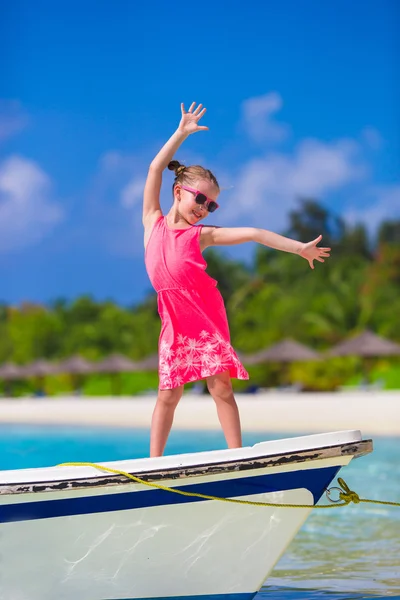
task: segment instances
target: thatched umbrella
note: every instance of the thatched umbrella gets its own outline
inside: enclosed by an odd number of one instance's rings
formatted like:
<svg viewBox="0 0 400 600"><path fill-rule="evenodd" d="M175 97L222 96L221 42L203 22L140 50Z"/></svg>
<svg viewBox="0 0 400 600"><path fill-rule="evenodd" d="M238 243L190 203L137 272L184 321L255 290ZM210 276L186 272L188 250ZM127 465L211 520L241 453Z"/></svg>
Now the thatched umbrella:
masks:
<svg viewBox="0 0 400 600"><path fill-rule="evenodd" d="M307 346L288 338L252 355L243 357L244 362L250 365L261 364L265 362L273 362L286 363L306 361L319 360L320 358L319 354Z"/></svg>
<svg viewBox="0 0 400 600"><path fill-rule="evenodd" d="M96 372L96 365L86 360L79 356L74 356L70 358L63 361L58 365L57 370L58 373L65 373L70 375L72 383L74 389L78 388L82 381L82 376L88 374Z"/></svg>
<svg viewBox="0 0 400 600"><path fill-rule="evenodd" d="M282 377L282 381L290 380L288 372L290 363L295 362L302 362L320 360L320 355L309 347L292 339L287 338L271 346L252 355L243 358L244 363L248 365L255 365L270 362L275 363L279 363L281 367Z"/></svg>
<svg viewBox="0 0 400 600"><path fill-rule="evenodd" d="M364 332L340 343L328 351L328 354L332 356L350 356L350 355L366 357L376 357L400 355L400 345L393 342L385 338L379 336L369 330L365 330Z"/></svg>
<svg viewBox="0 0 400 600"><path fill-rule="evenodd" d="M37 388L40 393L43 393L44 387L44 380L47 375L54 374L58 372L58 365L55 364L42 359L40 359L26 365L22 367L24 377L32 377L36 378L37 382Z"/></svg>
<svg viewBox="0 0 400 600"><path fill-rule="evenodd" d="M93 363L86 360L79 356L73 356L72 358L66 359L59 363L57 370L59 373L78 374L87 374L92 373L96 371L96 365Z"/></svg>
<svg viewBox="0 0 400 600"><path fill-rule="evenodd" d="M369 330L366 330L361 333L346 340L338 344L327 352L327 355L332 357L341 356L358 356L363 358L363 373L366 381L370 381L370 373L373 363L374 358L389 356L400 356L400 345L378 335Z"/></svg>
<svg viewBox="0 0 400 600"><path fill-rule="evenodd" d="M17 365L13 363L10 362L0 365L0 379L3 379L5 382L5 392L7 395L11 395L11 388L10 381L20 379L24 377L24 369L21 365Z"/></svg>
<svg viewBox="0 0 400 600"><path fill-rule="evenodd" d="M111 373L130 372L138 370L138 363L136 363L127 357L120 354L112 354L104 359L100 362L96 364L96 370L99 372Z"/></svg>
<svg viewBox="0 0 400 600"><path fill-rule="evenodd" d="M6 380L21 379L24 375L24 367L15 364L10 362L0 365L0 379Z"/></svg>
<svg viewBox="0 0 400 600"><path fill-rule="evenodd" d="M159 359L157 354L153 354L138 362L137 365L137 370L140 371L151 371L158 370L159 363Z"/></svg>
<svg viewBox="0 0 400 600"><path fill-rule="evenodd" d="M57 373L58 371L58 365L52 363L41 359L23 366L23 372L24 376L29 377L29 376L36 377L43 377L47 375Z"/></svg>
<svg viewBox="0 0 400 600"><path fill-rule="evenodd" d="M112 390L114 395L119 395L121 390L121 386L120 373L138 371L138 364L126 357L120 354L112 354L104 359L99 363L96 364L96 371L98 372L111 374L112 378Z"/></svg>

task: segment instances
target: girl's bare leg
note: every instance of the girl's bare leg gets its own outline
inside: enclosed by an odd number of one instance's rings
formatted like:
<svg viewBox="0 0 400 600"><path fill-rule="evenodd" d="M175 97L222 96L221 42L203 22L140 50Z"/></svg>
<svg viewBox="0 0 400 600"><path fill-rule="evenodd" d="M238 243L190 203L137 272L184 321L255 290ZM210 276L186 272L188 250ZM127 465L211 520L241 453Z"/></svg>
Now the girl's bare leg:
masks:
<svg viewBox="0 0 400 600"><path fill-rule="evenodd" d="M207 378L207 385L210 393L216 404L218 416L229 448L236 448L242 446L240 418L238 409L233 392L230 376L228 371Z"/></svg>
<svg viewBox="0 0 400 600"><path fill-rule="evenodd" d="M184 385L168 390L159 390L156 405L153 412L151 427L150 446L150 457L162 456L173 421L175 409L181 398L183 393Z"/></svg>

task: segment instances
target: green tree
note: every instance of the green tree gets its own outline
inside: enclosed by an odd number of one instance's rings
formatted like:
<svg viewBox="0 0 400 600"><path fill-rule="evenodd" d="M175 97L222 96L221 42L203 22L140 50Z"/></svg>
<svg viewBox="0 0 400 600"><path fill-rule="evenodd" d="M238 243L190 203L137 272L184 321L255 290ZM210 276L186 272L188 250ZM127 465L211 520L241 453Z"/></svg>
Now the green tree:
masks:
<svg viewBox="0 0 400 600"><path fill-rule="evenodd" d="M231 297L238 288L249 283L252 279L252 275L249 268L242 263L228 258L220 251L210 248L205 251L204 255L207 262L207 273L212 277L218 281L218 287L225 302L228 303Z"/></svg>
<svg viewBox="0 0 400 600"><path fill-rule="evenodd" d="M54 314L44 306L26 303L19 308L12 307L8 309L7 323L6 328L9 347L11 351L11 359L18 363L24 363L41 358L52 358L58 354L61 346L64 332L60 322Z"/></svg>
<svg viewBox="0 0 400 600"><path fill-rule="evenodd" d="M342 233L342 237L338 240L334 250L335 255L337 253L342 256L347 256L351 255L355 256L359 256L372 261L373 252L366 228L363 224L358 224L352 227L346 224L343 229Z"/></svg>
<svg viewBox="0 0 400 600"><path fill-rule="evenodd" d="M381 223L378 230L378 244L387 243L400 244L400 220L393 220L395 221L386 220Z"/></svg>
<svg viewBox="0 0 400 600"><path fill-rule="evenodd" d="M289 216L289 226L288 235L304 242L310 241L322 234L324 246L334 247L343 236L345 226L343 220L339 217L331 213L317 201L312 199L300 199L300 208L290 211Z"/></svg>

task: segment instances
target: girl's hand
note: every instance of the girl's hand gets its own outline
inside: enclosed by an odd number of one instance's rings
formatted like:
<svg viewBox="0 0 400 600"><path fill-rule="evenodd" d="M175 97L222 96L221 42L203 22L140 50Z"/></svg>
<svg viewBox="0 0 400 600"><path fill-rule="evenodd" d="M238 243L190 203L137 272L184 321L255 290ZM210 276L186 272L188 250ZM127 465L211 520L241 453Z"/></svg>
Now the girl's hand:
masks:
<svg viewBox="0 0 400 600"><path fill-rule="evenodd" d="M302 248L299 253L300 256L308 260L311 269L314 269L313 261L316 260L323 263L325 258L330 256L330 252L331 248L326 248L318 247L317 244L322 240L322 234L314 240L308 243L304 244Z"/></svg>
<svg viewBox="0 0 400 600"><path fill-rule="evenodd" d="M197 108L195 108L196 104L194 101L189 108L188 112L185 111L184 105L185 104L181 103L181 108L182 116L178 128L179 131L187 135L197 132L197 131L208 130L209 128L205 126L199 126L198 122L206 112L206 108L202 108L202 104L199 104Z"/></svg>

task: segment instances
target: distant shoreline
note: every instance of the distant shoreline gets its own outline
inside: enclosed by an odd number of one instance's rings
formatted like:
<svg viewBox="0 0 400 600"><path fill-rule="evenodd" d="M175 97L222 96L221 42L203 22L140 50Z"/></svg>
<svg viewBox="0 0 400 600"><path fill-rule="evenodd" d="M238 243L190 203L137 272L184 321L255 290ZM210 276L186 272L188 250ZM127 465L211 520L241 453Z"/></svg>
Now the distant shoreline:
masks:
<svg viewBox="0 0 400 600"><path fill-rule="evenodd" d="M400 391L387 391L347 392L305 394L277 392L263 393L252 395L238 394L237 398L243 431L290 432L302 434L355 429L360 429L364 435L400 436ZM64 396L39 398L0 398L0 423L103 426L131 428L149 428L156 396L114 397L84 397ZM210 396L193 395L188 393L184 395L175 413L174 429L199 430L211 430L220 429L214 403Z"/></svg>

